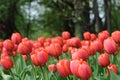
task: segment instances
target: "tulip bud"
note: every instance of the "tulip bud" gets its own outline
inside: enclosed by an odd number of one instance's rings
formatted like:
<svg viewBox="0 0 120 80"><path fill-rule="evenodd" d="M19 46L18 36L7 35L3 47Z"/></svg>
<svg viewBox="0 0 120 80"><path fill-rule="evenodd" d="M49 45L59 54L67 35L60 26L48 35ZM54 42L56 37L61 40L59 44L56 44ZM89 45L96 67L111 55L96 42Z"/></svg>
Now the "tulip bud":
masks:
<svg viewBox="0 0 120 80"><path fill-rule="evenodd" d="M67 45L68 45L72 47L77 47L77 48L81 47L81 42L79 38L78 37L74 37L68 40L67 41Z"/></svg>
<svg viewBox="0 0 120 80"><path fill-rule="evenodd" d="M111 36L113 40L117 43L120 43L120 31L114 31L113 33L112 31L112 36Z"/></svg>
<svg viewBox="0 0 120 80"><path fill-rule="evenodd" d="M18 52L23 55L27 55L30 51L27 45L26 44L22 42L22 44L21 42L18 46Z"/></svg>
<svg viewBox="0 0 120 80"><path fill-rule="evenodd" d="M34 54L31 55L31 58L32 62L35 66L39 66L39 61L37 56L38 55L34 53Z"/></svg>
<svg viewBox="0 0 120 80"><path fill-rule="evenodd" d="M14 47L14 45L12 41L8 39L6 39L3 43L3 47L5 48L9 51L11 51Z"/></svg>
<svg viewBox="0 0 120 80"><path fill-rule="evenodd" d="M76 52L72 54L72 59L81 59L85 60L89 57L89 53L87 52L88 51L82 48L80 50L79 48L77 52L76 50Z"/></svg>
<svg viewBox="0 0 120 80"><path fill-rule="evenodd" d="M62 59L64 60L60 60L58 61L56 67L57 65L57 69L59 73L62 77L65 77L71 74L70 67L70 61L66 59Z"/></svg>
<svg viewBox="0 0 120 80"><path fill-rule="evenodd" d="M109 77L110 73L110 70L113 70L114 73L118 74L118 72L117 68L115 64L111 64L107 66L107 73Z"/></svg>
<svg viewBox="0 0 120 80"><path fill-rule="evenodd" d="M23 58L26 62L28 59L27 55L22 55Z"/></svg>
<svg viewBox="0 0 120 80"><path fill-rule="evenodd" d="M13 67L13 63L12 59L8 56L4 56L6 57L2 57L0 61L0 65L2 66L4 70L8 70L12 68Z"/></svg>
<svg viewBox="0 0 120 80"><path fill-rule="evenodd" d="M96 39L96 35L95 34L91 34L91 41L92 41Z"/></svg>
<svg viewBox="0 0 120 80"><path fill-rule="evenodd" d="M1 42L0 40L0 54L2 52L3 44L2 40Z"/></svg>
<svg viewBox="0 0 120 80"><path fill-rule="evenodd" d="M104 40L108 38L110 34L109 33L109 32L105 30L103 31L98 33L98 39L103 43Z"/></svg>
<svg viewBox="0 0 120 80"><path fill-rule="evenodd" d="M45 43L45 38L44 37L40 37L39 36L38 41L43 47L44 41Z"/></svg>
<svg viewBox="0 0 120 80"><path fill-rule="evenodd" d="M90 40L91 38L91 36L90 32L84 32L84 34L83 35L85 40Z"/></svg>
<svg viewBox="0 0 120 80"><path fill-rule="evenodd" d="M64 53L68 52L68 45L66 44L64 44L62 48L62 50Z"/></svg>
<svg viewBox="0 0 120 80"><path fill-rule="evenodd" d="M112 38L108 38L104 40L104 48L107 53L116 55L117 53L118 48L117 45Z"/></svg>
<svg viewBox="0 0 120 80"><path fill-rule="evenodd" d="M101 67L105 67L109 65L110 63L110 59L108 54L106 53L102 54L100 54L98 58L98 62Z"/></svg>
<svg viewBox="0 0 120 80"><path fill-rule="evenodd" d="M49 59L48 53L46 51L42 50L39 52L37 52L37 58L39 62L39 65L42 66L46 64L46 63Z"/></svg>
<svg viewBox="0 0 120 80"><path fill-rule="evenodd" d="M71 36L69 32L68 31L64 31L63 33L62 31L62 38L66 40L70 38Z"/></svg>
<svg viewBox="0 0 120 80"><path fill-rule="evenodd" d="M94 40L93 43L92 41L90 46L92 46L92 49L93 47L96 52L101 52L103 49L103 45L101 41L97 39L98 40Z"/></svg>
<svg viewBox="0 0 120 80"><path fill-rule="evenodd" d="M84 80L88 80L92 75L92 71L89 64L81 59L79 60L72 60L70 63L70 67L72 74L79 78L83 79Z"/></svg>
<svg viewBox="0 0 120 80"><path fill-rule="evenodd" d="M18 32L14 33L13 33L11 37L12 42L15 44L19 44L22 40L22 35L21 37L20 33L16 33Z"/></svg>
<svg viewBox="0 0 120 80"><path fill-rule="evenodd" d="M54 74L57 70L56 65L55 64L52 64L48 65L48 70L53 72Z"/></svg>
<svg viewBox="0 0 120 80"><path fill-rule="evenodd" d="M60 44L56 43L52 43L52 45L51 43L47 50L49 53L51 55L56 58L58 58L62 53L62 46L61 48Z"/></svg>

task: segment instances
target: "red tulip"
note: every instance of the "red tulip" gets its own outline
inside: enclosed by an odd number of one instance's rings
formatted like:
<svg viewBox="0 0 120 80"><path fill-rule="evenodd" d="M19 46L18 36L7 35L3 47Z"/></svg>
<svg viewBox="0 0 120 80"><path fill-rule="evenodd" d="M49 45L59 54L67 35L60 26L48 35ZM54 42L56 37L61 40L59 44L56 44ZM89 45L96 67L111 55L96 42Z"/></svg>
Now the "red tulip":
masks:
<svg viewBox="0 0 120 80"><path fill-rule="evenodd" d="M45 41L45 38L44 37L40 37L39 36L38 41L41 45L42 47Z"/></svg>
<svg viewBox="0 0 120 80"><path fill-rule="evenodd" d="M68 45L66 44L64 44L62 48L62 50L64 53L68 52Z"/></svg>
<svg viewBox="0 0 120 80"><path fill-rule="evenodd" d="M96 35L95 34L91 34L91 41L92 41L96 39Z"/></svg>
<svg viewBox="0 0 120 80"><path fill-rule="evenodd" d="M41 52L37 52L37 58L39 62L39 65L42 66L46 64L46 63L49 59L48 53L44 50L39 51Z"/></svg>
<svg viewBox="0 0 120 80"><path fill-rule="evenodd" d="M32 62L35 66L39 66L39 61L37 55L38 54L32 54L31 57Z"/></svg>
<svg viewBox="0 0 120 80"><path fill-rule="evenodd" d="M106 31L99 32L98 35L98 39L103 43L104 40L108 38L110 34L109 33L109 32L105 30Z"/></svg>
<svg viewBox="0 0 120 80"><path fill-rule="evenodd" d="M52 64L48 65L48 70L53 72L54 74L57 70L56 65L55 64Z"/></svg>
<svg viewBox="0 0 120 80"><path fill-rule="evenodd" d="M65 77L71 74L70 67L70 61L66 59L62 59L64 60L60 60L58 61L56 67L57 65L57 69L59 73L62 77Z"/></svg>
<svg viewBox="0 0 120 80"><path fill-rule="evenodd" d="M116 55L117 53L118 48L117 45L112 38L108 38L104 40L104 48L107 53Z"/></svg>
<svg viewBox="0 0 120 80"><path fill-rule="evenodd" d="M103 45L101 41L97 39L95 40L93 42L92 41L90 46L97 52L101 52L103 49Z"/></svg>
<svg viewBox="0 0 120 80"><path fill-rule="evenodd" d="M81 42L79 38L78 37L74 37L68 40L67 41L67 45L71 46L72 47L81 47Z"/></svg>
<svg viewBox="0 0 120 80"><path fill-rule="evenodd" d="M88 51L82 48L80 50L79 48L77 52L76 50L76 52L72 54L72 59L81 59L86 60L89 56L89 55Z"/></svg>
<svg viewBox="0 0 120 80"><path fill-rule="evenodd" d="M115 73L118 74L118 72L117 68L115 64L111 64L107 66L107 73L109 77L110 73L110 69L111 70Z"/></svg>
<svg viewBox="0 0 120 80"><path fill-rule="evenodd" d="M4 70L8 70L12 68L13 67L13 63L12 59L8 56L4 56L6 57L2 57L0 61L0 65L2 66Z"/></svg>
<svg viewBox="0 0 120 80"><path fill-rule="evenodd" d="M62 31L62 38L66 40L70 38L71 36L69 32L68 31L64 31L63 33Z"/></svg>
<svg viewBox="0 0 120 80"><path fill-rule="evenodd" d="M93 48L95 47L90 45L89 47L90 49L90 55L94 55L96 52L95 48Z"/></svg>
<svg viewBox="0 0 120 80"><path fill-rule="evenodd" d="M12 41L8 39L6 39L3 43L3 47L5 48L9 51L11 51L14 47L14 45Z"/></svg>
<svg viewBox="0 0 120 80"><path fill-rule="evenodd" d="M7 49L3 47L2 52L3 53L9 55L11 55L11 52L7 50Z"/></svg>
<svg viewBox="0 0 120 80"><path fill-rule="evenodd" d="M30 53L30 51L27 45L23 42L19 44L18 47L18 52L23 55L28 55L26 54Z"/></svg>
<svg viewBox="0 0 120 80"><path fill-rule="evenodd" d="M83 79L84 80L88 80L92 75L92 71L88 63L84 61L81 59L79 60L72 60L70 63L70 67L72 74L79 78Z"/></svg>
<svg viewBox="0 0 120 80"><path fill-rule="evenodd" d="M100 54L98 58L98 62L101 67L105 67L109 65L110 63L110 59L108 54L106 53L102 54Z"/></svg>
<svg viewBox="0 0 120 80"><path fill-rule="evenodd" d="M60 44L61 48L63 45L63 41L61 37L57 36L58 37L55 37L51 39L51 43L56 43Z"/></svg>
<svg viewBox="0 0 120 80"><path fill-rule="evenodd" d="M11 37L12 42L15 44L19 44L22 40L22 35L21 37L20 33L16 33L18 32L14 33L13 33Z"/></svg>
<svg viewBox="0 0 120 80"><path fill-rule="evenodd" d="M113 40L117 43L120 43L120 31L114 31L113 33L112 31L112 36L111 36Z"/></svg>
<svg viewBox="0 0 120 80"><path fill-rule="evenodd" d="M91 36L90 32L84 32L84 34L83 35L85 40L90 40L91 38Z"/></svg>
<svg viewBox="0 0 120 80"><path fill-rule="evenodd" d="M27 55L22 55L23 58L26 62L28 59Z"/></svg>
<svg viewBox="0 0 120 80"><path fill-rule="evenodd" d="M62 46L61 48L60 44L56 43L51 43L49 47L48 46L48 50L49 54L56 58L60 56L62 53Z"/></svg>
<svg viewBox="0 0 120 80"><path fill-rule="evenodd" d="M89 46L90 45L90 41L86 40L82 40L81 43L82 46Z"/></svg>
<svg viewBox="0 0 120 80"><path fill-rule="evenodd" d="M71 55L79 49L71 47L69 49L70 55Z"/></svg>
<svg viewBox="0 0 120 80"><path fill-rule="evenodd" d="M1 42L0 40L0 54L2 52L3 44L2 40Z"/></svg>

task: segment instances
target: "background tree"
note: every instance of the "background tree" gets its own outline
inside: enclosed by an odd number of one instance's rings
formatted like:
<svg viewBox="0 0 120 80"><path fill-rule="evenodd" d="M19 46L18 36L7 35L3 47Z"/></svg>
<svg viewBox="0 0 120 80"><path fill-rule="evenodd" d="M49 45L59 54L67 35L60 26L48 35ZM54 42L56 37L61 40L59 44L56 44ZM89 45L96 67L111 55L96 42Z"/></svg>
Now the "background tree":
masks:
<svg viewBox="0 0 120 80"><path fill-rule="evenodd" d="M77 36L82 37L83 32L88 31L89 31L92 33L97 33L103 30L107 30L106 29L111 32L114 30L119 29L120 29L120 20L119 16L120 12L120 5L119 7L120 1L118 0L11 0L13 1L3 0L5 1L0 1L0 32L1 36L0 37L6 39L4 38L9 38L10 35L14 32L20 32L23 36L27 36L27 37L36 39L37 37L41 36L50 37L58 35L61 35L61 32L64 31L68 31L70 32L72 36Z"/></svg>

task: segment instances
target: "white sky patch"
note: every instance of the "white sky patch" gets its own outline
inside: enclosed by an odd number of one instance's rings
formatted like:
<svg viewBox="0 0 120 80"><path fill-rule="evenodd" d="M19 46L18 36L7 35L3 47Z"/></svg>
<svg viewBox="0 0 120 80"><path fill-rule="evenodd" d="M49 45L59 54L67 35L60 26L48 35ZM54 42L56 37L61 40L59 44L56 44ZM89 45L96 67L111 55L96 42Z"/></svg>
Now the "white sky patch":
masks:
<svg viewBox="0 0 120 80"><path fill-rule="evenodd" d="M30 16L30 20L36 19L40 17L39 16L40 14L44 14L45 9L44 6L40 6L37 1L33 1L32 3L31 1L31 5L29 9L29 3L27 3L23 6L21 8L24 13L24 15L25 15L28 20L29 18L29 14Z"/></svg>

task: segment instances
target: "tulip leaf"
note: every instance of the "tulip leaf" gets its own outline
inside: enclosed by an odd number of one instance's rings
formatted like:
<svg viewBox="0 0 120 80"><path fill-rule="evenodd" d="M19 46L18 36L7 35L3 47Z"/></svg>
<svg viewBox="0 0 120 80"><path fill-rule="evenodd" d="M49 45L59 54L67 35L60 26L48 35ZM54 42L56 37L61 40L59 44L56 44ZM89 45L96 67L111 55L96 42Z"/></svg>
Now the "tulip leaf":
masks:
<svg viewBox="0 0 120 80"><path fill-rule="evenodd" d="M2 75L3 80L12 80L12 76L5 74L2 72L1 77Z"/></svg>
<svg viewBox="0 0 120 80"><path fill-rule="evenodd" d="M27 66L26 66L20 74L20 77L23 79L21 80L25 80L24 79L26 76L26 74L29 74L32 69L31 65Z"/></svg>
<svg viewBox="0 0 120 80"><path fill-rule="evenodd" d="M110 71L110 80L120 80L120 76L115 74L111 69Z"/></svg>

